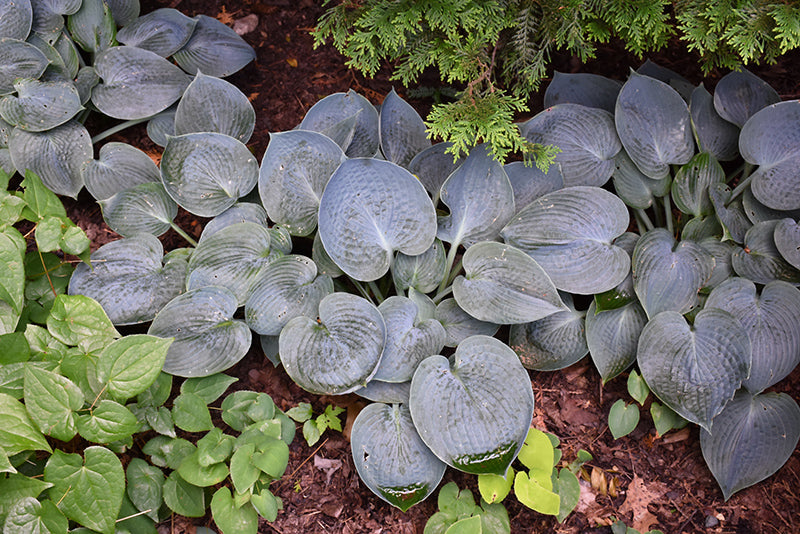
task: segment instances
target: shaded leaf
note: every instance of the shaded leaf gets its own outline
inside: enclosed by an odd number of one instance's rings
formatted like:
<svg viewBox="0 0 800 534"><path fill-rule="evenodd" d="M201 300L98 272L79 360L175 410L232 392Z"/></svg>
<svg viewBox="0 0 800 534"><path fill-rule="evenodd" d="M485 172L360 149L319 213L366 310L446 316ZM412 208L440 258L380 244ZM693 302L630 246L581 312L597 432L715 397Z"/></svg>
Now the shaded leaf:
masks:
<svg viewBox="0 0 800 534"><path fill-rule="evenodd" d="M308 110L297 129L308 130L321 133L335 141L349 157L373 157L378 154L380 142L379 135L379 115L374 106L364 97L351 89L345 93L334 93L323 98L316 103Z"/></svg>
<svg viewBox="0 0 800 534"><path fill-rule="evenodd" d="M91 159L86 161L81 168L81 173L87 189L96 200L104 200L124 190L140 184L160 181L160 173L154 162L147 154L135 147L124 143L111 142L101 146L98 160Z"/></svg>
<svg viewBox="0 0 800 534"><path fill-rule="evenodd" d="M714 99L701 83L692 93L689 105L694 130L697 137L700 151L710 153L719 161L731 161L738 156L738 148L739 128L734 124L725 120L719 115L714 107Z"/></svg>
<svg viewBox="0 0 800 534"><path fill-rule="evenodd" d="M230 28L215 18L200 14L194 18L197 22L191 36L181 49L173 54L173 58L182 69L193 75L200 71L207 75L223 78L238 71L255 58L255 50Z"/></svg>
<svg viewBox="0 0 800 534"><path fill-rule="evenodd" d="M82 109L81 102L78 92L71 83L61 82L46 82L30 79L19 79L14 84L17 96L7 96L0 99L0 115L6 122L28 132L42 132L59 126L70 120Z"/></svg>
<svg viewBox="0 0 800 534"><path fill-rule="evenodd" d="M247 97L234 85L224 80L198 72L194 79L185 90L176 109L174 129L176 135L200 132L213 132L228 135L244 143L248 142L254 130L256 118L255 110Z"/></svg>
<svg viewBox="0 0 800 534"><path fill-rule="evenodd" d="M178 206L168 194L160 182L145 182L117 192L107 199L97 201L101 207L104 219L110 228L124 237L147 233L156 236L160 236L169 230L178 211Z"/></svg>
<svg viewBox="0 0 800 534"><path fill-rule="evenodd" d="M117 40L123 44L148 50L166 58L179 50L189 40L197 21L172 8L160 8L139 17L119 30L117 34Z"/></svg>
<svg viewBox="0 0 800 534"><path fill-rule="evenodd" d="M423 150L431 146L431 142L428 138L426 126L419 114L392 89L381 104L379 120L380 145L385 159L403 167L407 167L412 159Z"/></svg>
<svg viewBox="0 0 800 534"><path fill-rule="evenodd" d="M714 106L718 114L725 120L741 127L758 111L772 104L780 102L780 97L776 91L765 82L743 67L727 74L720 79L715 88L714 99Z"/></svg>
<svg viewBox="0 0 800 534"><path fill-rule="evenodd" d="M555 105L565 103L572 103L605 110L613 115L617 98L622 86L620 82L599 75L586 73L569 73L554 71L552 80L545 91L544 100L544 107L549 108Z"/></svg>

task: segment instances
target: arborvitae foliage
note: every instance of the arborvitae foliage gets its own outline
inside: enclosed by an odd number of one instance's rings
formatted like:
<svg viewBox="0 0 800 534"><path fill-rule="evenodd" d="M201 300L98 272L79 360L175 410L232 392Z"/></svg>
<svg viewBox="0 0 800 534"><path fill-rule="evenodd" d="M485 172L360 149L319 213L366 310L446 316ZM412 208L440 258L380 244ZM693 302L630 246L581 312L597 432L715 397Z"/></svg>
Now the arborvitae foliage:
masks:
<svg viewBox="0 0 800 534"><path fill-rule="evenodd" d="M348 59L348 66L373 76L386 60L394 63L393 79L412 86L427 67L437 67L442 81L462 89L456 102L435 105L427 122L431 134L453 143L453 154L465 153L467 148L479 142L489 142L497 159L503 159L510 153L518 151L544 165L554 153L525 141L511 123L513 115L526 109L527 96L537 88L546 75L552 51L564 50L585 60L594 57L596 46L616 36L629 50L639 56L663 48L674 34L692 51L698 53L705 71L716 67L735 68L743 63L774 62L778 56L800 45L800 8L790 1L619 0L325 0L326 10L313 33L317 46L330 40Z"/></svg>

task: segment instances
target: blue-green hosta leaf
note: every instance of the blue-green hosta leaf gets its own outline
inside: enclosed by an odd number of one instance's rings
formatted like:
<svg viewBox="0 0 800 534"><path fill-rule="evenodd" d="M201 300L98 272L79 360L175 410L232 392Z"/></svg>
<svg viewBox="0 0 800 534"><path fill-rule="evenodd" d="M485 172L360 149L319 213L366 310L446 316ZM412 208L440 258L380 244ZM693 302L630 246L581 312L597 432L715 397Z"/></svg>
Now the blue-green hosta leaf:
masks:
<svg viewBox="0 0 800 534"><path fill-rule="evenodd" d="M392 275L397 287L404 291L411 287L421 293L429 293L435 290L447 274L446 269L446 256L443 244L440 240L436 239L429 249L419 255L411 256L401 253L396 254L392 268Z"/></svg>
<svg viewBox="0 0 800 534"><path fill-rule="evenodd" d="M425 252L432 244L436 236L435 209L424 188L408 171L392 163L380 160L356 158L343 162L332 175L320 200L319 215L319 235L326 251L338 266L351 277L363 281L376 280L388 272L395 250L412 256Z"/></svg>
<svg viewBox="0 0 800 534"><path fill-rule="evenodd" d="M701 83L693 92L690 100L689 107L692 119L692 124L697 138L700 151L709 153L720 161L730 161L739 156L738 148L739 128L734 124L720 117L715 108L712 95L707 91Z"/></svg>
<svg viewBox="0 0 800 534"><path fill-rule="evenodd" d="M380 149L379 128L379 115L374 106L364 97L351 89L346 93L335 93L320 100L310 108L297 128L322 133L336 142L349 157L375 157Z"/></svg>
<svg viewBox="0 0 800 534"><path fill-rule="evenodd" d="M621 307L637 299L636 298L633 283L632 273L630 271L623 281L615 287L602 293L596 294L593 300L597 306L596 312L604 311ZM630 256L632 256L634 248L640 237L637 233L626 232L614 240L613 244L618 247L622 248Z"/></svg>
<svg viewBox="0 0 800 534"><path fill-rule="evenodd" d="M427 129L422 119L416 111L392 89L385 98L380 108L379 121L380 146L385 159L406 168L417 154L431 146L431 142L427 135Z"/></svg>
<svg viewBox="0 0 800 534"><path fill-rule="evenodd" d="M716 183L710 185L708 192L710 200L714 206L716 217L723 230L723 238L727 240L731 240L737 243L743 243L746 233L753 224L748 218L745 212L743 205L742 196L731 200L731 188L724 184Z"/></svg>
<svg viewBox="0 0 800 534"><path fill-rule="evenodd" d="M676 207L685 213L696 217L700 217L714 213L714 207L708 195L708 188L712 184L725 182L725 172L716 159L710 153L699 153L679 169L674 178L671 189L672 197Z"/></svg>
<svg viewBox="0 0 800 534"><path fill-rule="evenodd" d="M149 321L171 300L183 291L187 268L187 254L182 248L172 252L165 257L161 243L155 236L142 234L109 243L101 247L91 255L91 267L82 263L77 266L70 280L69 295L83 294L100 302L112 322L117 325L133 324Z"/></svg>
<svg viewBox="0 0 800 534"><path fill-rule="evenodd" d="M320 301L334 291L332 279L325 275L318 276L316 265L311 259L300 255L288 255L276 259L264 268L245 303L245 321L257 333L261 335L278 336L285 325L293 318L301 316L316 318Z"/></svg>
<svg viewBox="0 0 800 534"><path fill-rule="evenodd" d="M716 85L713 102L717 113L725 120L741 127L758 111L772 104L780 102L780 97L776 91L764 81L742 67L740 70L731 72L724 76Z"/></svg>
<svg viewBox="0 0 800 534"><path fill-rule="evenodd" d="M158 168L150 157L141 150L126 143L111 142L102 146L97 160L91 159L85 162L81 170L82 175L87 189L96 200L105 200L122 191L137 185L152 182L160 182L160 174Z"/></svg>
<svg viewBox="0 0 800 534"><path fill-rule="evenodd" d="M104 114L120 119L139 119L149 117L166 109L180 98L190 81L189 77L176 66L153 52L129 46L117 46L109 49L98 56L94 64L95 71L103 81L92 90L92 103Z"/></svg>
<svg viewBox="0 0 800 534"><path fill-rule="evenodd" d="M586 73L566 73L555 71L552 80L545 91L544 100L544 107L549 108L558 104L569 103L578 104L589 107L602 109L614 114L616 100L622 86L620 82L599 75Z"/></svg>
<svg viewBox="0 0 800 534"><path fill-rule="evenodd" d="M525 164L517 161L503 165L511 184L514 195L514 202L516 214L536 199L544 195L564 188L564 182L559 165L551 165L547 173L542 172L538 167Z"/></svg>
<svg viewBox="0 0 800 534"><path fill-rule="evenodd" d="M647 209L652 205L655 197L662 197L669 193L671 180L669 175L657 180L651 178L642 173L624 149L615 156L615 169L613 175L613 181L615 192L629 206L640 209Z"/></svg>
<svg viewBox="0 0 800 534"><path fill-rule="evenodd" d="M191 36L181 49L173 54L173 58L182 69L193 75L200 71L208 75L223 78L237 72L255 58L255 50L231 28L214 18L203 15L199 15L194 18L197 22Z"/></svg>
<svg viewBox="0 0 800 534"><path fill-rule="evenodd" d="M738 491L766 479L778 470L790 458L800 438L800 407L787 393L770 393L756 396L742 390L729 402L708 431L701 431L700 440L703 457L722 490L726 500Z"/></svg>
<svg viewBox="0 0 800 534"><path fill-rule="evenodd" d="M606 110L570 103L565 103L544 110L520 126L520 133L531 142L557 146L561 151L554 160L560 164L564 186L602 186L609 180L614 170L614 157L622 147L615 128L613 115Z"/></svg>
<svg viewBox="0 0 800 534"><path fill-rule="evenodd" d="M410 381L419 362L430 356L441 352L446 340L446 333L442 324L434 318L424 319L420 317L418 305L408 297L392 296L384 301L378 308L384 320L386 328L386 340L380 364L374 378L376 380L399 383Z"/></svg>
<svg viewBox="0 0 800 534"><path fill-rule="evenodd" d="M483 241L468 248L462 259L466 276L458 276L453 282L453 294L459 306L465 311L477 319L498 324L515 324L528 323L542 319L557 312L564 311L565 307L551 279L540 265L528 255L515 247L491 241Z"/></svg>
<svg viewBox="0 0 800 534"><path fill-rule="evenodd" d="M9 148L12 161L19 172L24 173L27 169L37 174L45 185L54 193L75 198L83 185L83 179L80 171L84 163L92 158L92 145L89 133L83 125L74 120L48 131L39 133L28 132L15 128L9 136Z"/></svg>
<svg viewBox="0 0 800 534"><path fill-rule="evenodd" d="M471 150L469 155L458 169L451 174L442 186L440 196L441 200L449 209L449 215L439 217L437 237L455 247L461 244L468 246L480 241L496 239L504 225L510 220L514 213L514 192L502 165L493 158L485 145L479 145Z"/></svg>
<svg viewBox="0 0 800 534"><path fill-rule="evenodd" d="M743 158L748 162L760 166L750 175L752 192L756 198L768 207L778 210L792 210L800 208L800 153L800 149L794 140L800 137L800 101L794 100L770 105L754 114L743 127L739 140L739 147ZM775 142L776 138L787 139L784 143Z"/></svg>
<svg viewBox="0 0 800 534"><path fill-rule="evenodd" d="M0 39L9 38L24 41L30 32L33 19L33 13L30 0L0 0L0 11L3 15L0 19Z"/></svg>
<svg viewBox="0 0 800 534"><path fill-rule="evenodd" d="M115 530L115 521L122 503L125 490L124 472L120 461L114 453L104 447L92 446L85 449L83 458L78 454L66 454L57 449L49 459L44 469L44 479L54 485L49 491L51 500L58 503L60 510L69 518L79 523L104 534L113 534Z"/></svg>
<svg viewBox="0 0 800 534"><path fill-rule="evenodd" d="M786 211L782 210L776 210L765 205L755 198L750 187L746 187L741 196L742 206L747 217L753 224L778 219L790 218L794 220L800 219L800 209Z"/></svg>
<svg viewBox="0 0 800 534"><path fill-rule="evenodd" d="M800 269L800 227L794 218L783 218L776 224L774 232L774 242L783 259L797 269Z"/></svg>
<svg viewBox="0 0 800 534"><path fill-rule="evenodd" d="M6 122L24 130L32 132L39 132L51 129L65 123L77 114L82 108L80 98L76 89L71 83L61 82L42 82L31 79L20 79L13 83L18 96L6 96L0 99L0 115Z"/></svg>
<svg viewBox="0 0 800 534"><path fill-rule="evenodd" d="M67 17L67 27L72 38L84 50L93 54L97 54L110 48L115 43L116 27L110 7L104 0L82 0L80 7L76 12Z"/></svg>
<svg viewBox="0 0 800 534"><path fill-rule="evenodd" d="M752 363L749 376L742 384L753 394L759 393L785 378L800 362L800 290L785 282L773 281L764 286L759 295L753 282L740 278L731 278L713 290L705 304L707 308L714 307L727 311L739 320L750 339L752 351Z"/></svg>
<svg viewBox="0 0 800 534"><path fill-rule="evenodd" d="M258 182L258 188L261 200L271 220L285 227L294 235L308 235L316 228L320 199L332 174L346 158L340 147L325 135L313 131L293 130L288 132L272 133L261 164Z"/></svg>
<svg viewBox="0 0 800 534"><path fill-rule="evenodd" d="M189 40L197 21L172 8L160 8L141 16L118 31L117 40L124 45L133 46L148 50L166 58L179 50Z"/></svg>
<svg viewBox="0 0 800 534"><path fill-rule="evenodd" d="M10 176L15 172L15 168L8 148L0 148L0 171L2 171L6 174Z"/></svg>
<svg viewBox="0 0 800 534"><path fill-rule="evenodd" d="M714 288L734 275L732 264L732 254L740 248L730 241L721 241L715 237L707 237L698 241L701 247L711 254L714 259L714 267L710 278L704 285L704 290L708 290ZM692 238L683 237L684 240Z"/></svg>
<svg viewBox="0 0 800 534"><path fill-rule="evenodd" d="M0 95L7 95L15 92L14 83L18 78L27 78L36 79L43 73L48 64L46 56L35 46L18 39L8 38L0 38Z"/></svg>
<svg viewBox="0 0 800 534"><path fill-rule="evenodd" d="M223 228L239 223L249 222L266 227L268 226L267 213L261 205L250 202L238 202L219 215L215 217L205 225L201 234L200 240L207 238ZM273 242L270 246L274 246Z"/></svg>
<svg viewBox="0 0 800 534"><path fill-rule="evenodd" d="M697 306L699 291L711 277L714 264L714 257L698 244L685 240L678 243L666 229L657 228L644 234L637 243L632 256L632 271L635 291L649 318L653 318L661 312L669 310L683 314Z"/></svg>
<svg viewBox="0 0 800 534"><path fill-rule="evenodd" d="M126 26L138 18L140 11L140 5L139 0L105 0L108 4L113 16L113 18L117 26L121 27Z"/></svg>
<svg viewBox="0 0 800 534"><path fill-rule="evenodd" d="M408 170L417 177L433 198L434 203L438 203L441 187L446 180L463 162L463 157L454 158L453 154L447 153L447 149L453 146L451 142L444 142L435 144L418 153L408 164Z"/></svg>
<svg viewBox="0 0 800 534"><path fill-rule="evenodd" d="M268 228L255 223L245 222L228 226L201 241L193 253L189 261L186 283L187 289L195 289L207 286L216 286L228 288L235 296L239 307L245 304L253 287L276 256L271 253L271 237Z"/></svg>
<svg viewBox="0 0 800 534"><path fill-rule="evenodd" d="M657 64L648 58L636 71L638 74L650 77L660 81L668 85L677 91L684 100L688 102L695 87L691 82L681 75L674 71Z"/></svg>
<svg viewBox="0 0 800 534"><path fill-rule="evenodd" d="M461 342L451 359L436 354L421 362L412 380L409 405L414 424L426 445L445 463L468 473L489 473L505 475L508 467L516 457L528 433L534 406L534 400L529 377L513 350L495 338L484 336L473 336Z"/></svg>
<svg viewBox="0 0 800 534"><path fill-rule="evenodd" d="M351 433L351 445L354 462L359 476L369 489L383 500L404 511L428 497L439 484L447 465L429 450L418 434L407 405L373 403L362 410L354 422Z"/></svg>
<svg viewBox="0 0 800 534"><path fill-rule="evenodd" d="M61 31L58 36L54 41L45 41L51 42L52 46L60 56L61 60L54 63L61 65L62 63L66 72L69 73L69 77L73 79L77 76L81 68L80 55L77 46L65 31ZM51 66L53 63L51 59Z"/></svg>
<svg viewBox="0 0 800 534"><path fill-rule="evenodd" d="M597 312L596 304L593 300L586 313L586 340L592 360L604 384L624 371L636 361L638 343L641 332L647 322L647 315L639 303L635 301L618 308Z"/></svg>
<svg viewBox="0 0 800 534"><path fill-rule="evenodd" d="M478 320L460 308L454 298L444 299L436 308L435 317L444 327L447 334L446 347L455 347L465 339L474 335L493 336L501 325Z"/></svg>
<svg viewBox="0 0 800 534"><path fill-rule="evenodd" d="M246 96L234 85L224 80L198 72L194 79L185 90L177 106L175 118L175 134L180 135L199 132L214 132L228 135L244 143L248 142L254 130L256 117L254 108Z"/></svg>
<svg viewBox="0 0 800 534"><path fill-rule="evenodd" d="M377 308L365 299L350 294L337 292L327 296L320 302L318 321L304 316L293 318L281 331L279 342L281 361L290 377L305 390L318 394L345 394L364 386L375 375L386 340L386 330L383 318Z"/></svg>
<svg viewBox="0 0 800 534"><path fill-rule="evenodd" d="M98 202L102 209L104 219L111 229L125 237L141 233L148 233L156 236L160 236L169 230L178 210L178 206L167 193L163 186L160 182L149 182L139 184L121 191L106 199Z"/></svg>
<svg viewBox="0 0 800 534"><path fill-rule="evenodd" d="M541 319L524 324L516 324L511 326L509 337L509 344L519 357L524 367L535 370L546 371L562 369L576 363L588 353L585 331L585 313L576 311L572 303L572 299L567 296L566 309L557 311Z"/></svg>
<svg viewBox="0 0 800 534"><path fill-rule="evenodd" d="M44 35L60 32L64 27L65 23L64 14L72 14L77 11L80 7L82 0L30 0L33 9L32 32Z"/></svg>
<svg viewBox="0 0 800 534"><path fill-rule="evenodd" d="M4 534L28 534L32 533L43 534L61 534L68 532L68 519L59 511L54 502L50 500L40 501L32 497L26 497L15 502L6 517L3 530Z"/></svg>
<svg viewBox="0 0 800 534"><path fill-rule="evenodd" d="M150 119L147 124L147 133L149 138L156 144L162 147L166 146L168 136L175 136L174 122L177 105L173 105L167 109L157 114Z"/></svg>
<svg viewBox="0 0 800 534"><path fill-rule="evenodd" d="M212 217L218 215L236 203L239 198L249 193L257 185L259 171L257 161L243 143L227 135L215 133L195 133L168 138L161 162L161 177L167 191L179 205L194 214L203 217Z"/></svg>
<svg viewBox="0 0 800 534"><path fill-rule="evenodd" d="M386 382L372 379L368 382L366 386L358 389L353 392L357 395L372 401L389 404L403 404L409 402L410 381L400 383L392 382Z"/></svg>
<svg viewBox="0 0 800 534"><path fill-rule="evenodd" d="M751 227L744 236L744 248L735 251L732 255L732 268L738 275L749 279L756 283L765 284L775 280L782 280L796 285L800 284L800 270L794 267L784 259L775 245L774 234L778 221L774 220L759 223Z"/></svg>
<svg viewBox="0 0 800 534"><path fill-rule="evenodd" d="M169 348L163 370L171 374L184 377L207 376L230 368L245 356L251 344L251 331L243 321L232 319L237 307L236 296L229 290L218 287L204 287L189 291L173 299L157 314L148 330L148 334L164 338L174 337L175 340Z"/></svg>
<svg viewBox="0 0 800 534"><path fill-rule="evenodd" d="M312 247L312 259L317 266L318 272L329 276L332 278L338 277L344 274L344 273L329 256L323 245L318 232L314 236Z"/></svg>
<svg viewBox="0 0 800 534"><path fill-rule="evenodd" d="M100 81L98 74L92 66L84 66L86 67L81 67L74 81L74 84L80 96L81 105L85 106L91 98L92 92L94 88Z"/></svg>
<svg viewBox="0 0 800 534"><path fill-rule="evenodd" d="M749 374L751 359L751 347L748 335L738 320L728 312L715 308L706 308L697 314L693 325L689 325L681 315L674 311L665 311L652 318L643 329L639 341L637 357L639 368L649 387L661 400L681 416L707 429L711 428L711 421L723 408Z"/></svg>
<svg viewBox="0 0 800 534"><path fill-rule="evenodd" d="M28 37L27 42L34 45L47 57L49 64L41 78L42 81L67 83L72 82L77 73L79 67L76 56L75 61L68 67L65 62L65 59L54 46L56 40L52 37L44 38L39 34L34 33ZM66 36L62 32L60 36Z"/></svg>
<svg viewBox="0 0 800 534"><path fill-rule="evenodd" d="M503 239L531 256L548 274L557 288L571 293L584 294L599 293L613 288L624 280L630 270L630 258L626 252L613 244L613 240L625 232L629 221L628 211L624 203L616 196L600 188L587 186L577 186L560 190L540 197L519 212L501 232Z"/></svg>
<svg viewBox="0 0 800 534"><path fill-rule="evenodd" d="M629 156L643 173L653 179L662 179L669 175L671 165L675 164L682 165L688 162L694 154L694 143L692 135L690 114L685 101L675 90L666 84L648 76L633 73L620 91L616 106L615 120L619 137Z"/></svg>

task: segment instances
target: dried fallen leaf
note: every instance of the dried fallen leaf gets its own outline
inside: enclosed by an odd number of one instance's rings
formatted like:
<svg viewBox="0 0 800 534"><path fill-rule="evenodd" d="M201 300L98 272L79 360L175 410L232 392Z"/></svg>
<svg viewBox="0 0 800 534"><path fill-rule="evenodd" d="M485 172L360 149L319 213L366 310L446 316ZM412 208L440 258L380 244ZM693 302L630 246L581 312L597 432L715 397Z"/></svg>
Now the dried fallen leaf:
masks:
<svg viewBox="0 0 800 534"><path fill-rule="evenodd" d="M234 21L233 15L227 12L226 6L222 5L219 14L215 17L222 23L227 25L231 25Z"/></svg>
<svg viewBox="0 0 800 534"><path fill-rule="evenodd" d="M603 470L597 467L593 467L591 473L591 484L594 489L604 496L607 495L608 488L607 481L605 474Z"/></svg>
<svg viewBox="0 0 800 534"><path fill-rule="evenodd" d="M333 474L342 467L342 460L336 459L329 459L323 458L318 455L314 455L314 467L324 472L326 476L326 485L330 485Z"/></svg>
<svg viewBox="0 0 800 534"><path fill-rule="evenodd" d="M294 58L287 58L286 61L291 67L297 67L298 65L298 61Z"/></svg>
<svg viewBox="0 0 800 534"><path fill-rule="evenodd" d="M625 500L619 509L619 514L626 514L631 511L633 515L633 527L641 532L646 532L650 530L653 524L657 523L658 519L647 508L649 504L662 496L666 491L664 484L657 482L652 482L646 486L643 480L635 474L634 477L626 491L627 495Z"/></svg>
<svg viewBox="0 0 800 534"><path fill-rule="evenodd" d="M668 444L683 441L689 438L690 434L690 428L686 427L676 432L669 433L662 438L661 442L664 444Z"/></svg>

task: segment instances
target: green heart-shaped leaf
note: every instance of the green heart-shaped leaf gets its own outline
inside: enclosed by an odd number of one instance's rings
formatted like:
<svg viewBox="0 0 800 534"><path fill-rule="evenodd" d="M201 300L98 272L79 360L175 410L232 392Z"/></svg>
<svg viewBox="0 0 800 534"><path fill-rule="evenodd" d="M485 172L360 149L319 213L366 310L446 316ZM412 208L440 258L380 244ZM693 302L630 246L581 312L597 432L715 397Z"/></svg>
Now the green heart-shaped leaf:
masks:
<svg viewBox="0 0 800 534"><path fill-rule="evenodd" d="M124 406L116 402L107 399L101 401L87 414L78 415L77 424L78 432L82 438L95 443L110 443L127 438L139 430L140 423L134 414Z"/></svg>
<svg viewBox="0 0 800 534"><path fill-rule="evenodd" d="M248 142L254 130L256 118L255 111L247 97L234 85L224 80L198 72L194 79L185 90L177 106L175 117L175 134L180 135L199 132L213 132L228 135L244 143Z"/></svg>
<svg viewBox="0 0 800 534"><path fill-rule="evenodd" d="M612 406L609 413L608 420L609 429L612 433L615 440L630 434L635 429L638 424L640 417L639 408L633 403L627 405L623 399L618 399Z"/></svg>
<svg viewBox="0 0 800 534"><path fill-rule="evenodd" d="M158 338L139 334L140 335L129 335L114 341L104 349L98 361L96 369L96 377L99 383L105 384L107 390L112 397L120 402L124 401L145 391L156 379L161 371L171 340Z"/></svg>
<svg viewBox="0 0 800 534"><path fill-rule="evenodd" d="M67 18L67 27L73 39L86 51L96 54L111 47L115 42L116 26L109 4L103 0L82 0L80 8ZM60 11L53 8L54 13Z"/></svg>
<svg viewBox="0 0 800 534"><path fill-rule="evenodd" d="M251 331L244 322L232 319L237 307L236 296L229 290L218 287L205 287L189 291L173 299L156 316L148 330L148 334L164 338L174 337L175 340L169 348L163 370L174 375L187 377L196 376L207 376L227 369L239 361L246 355L251 343Z"/></svg>
<svg viewBox="0 0 800 534"><path fill-rule="evenodd" d="M430 293L437 288L446 274L446 256L443 244L437 238L428 250L419 255L411 256L398 252L395 257L392 272L394 283L403 291L412 288L421 293Z"/></svg>
<svg viewBox="0 0 800 534"><path fill-rule="evenodd" d="M585 325L586 329L586 342L593 362L601 377L604 384L624 371L636 360L639 337L647 321L647 316L644 310L638 302L631 302L619 308L598 312L594 300L586 313Z"/></svg>
<svg viewBox="0 0 800 534"><path fill-rule="evenodd" d="M377 110L368 100L351 89L347 92L331 94L320 100L310 108L297 128L322 133L336 142L345 152L348 157L375 157L379 150L379 116Z"/></svg>
<svg viewBox="0 0 800 534"><path fill-rule="evenodd" d="M102 209L104 219L110 228L124 237L145 233L159 236L168 231L171 227L173 219L177 216L178 207L174 200L168 195L163 185L159 182L145 182L123 190L106 199L98 201Z"/></svg>
<svg viewBox="0 0 800 534"><path fill-rule="evenodd" d="M383 155L387 160L406 168L411 160L420 152L431 146L431 142L428 138L426 125L417 112L392 89L384 100L380 108L379 121L380 143Z"/></svg>
<svg viewBox="0 0 800 534"><path fill-rule="evenodd" d="M177 471L172 471L164 483L163 490L163 496L164 502L170 510L178 514L188 517L202 517L206 512L207 507L205 494L203 488L192 485L187 482L179 475Z"/></svg>
<svg viewBox="0 0 800 534"><path fill-rule="evenodd" d="M76 412L84 406L84 397L79 387L65 377L57 373L32 366L26 366L24 372L24 395L27 412L42 432L62 441L69 441L77 434L76 418Z"/></svg>
<svg viewBox="0 0 800 534"><path fill-rule="evenodd" d="M132 458L126 469L126 491L127 495L136 508L155 521L158 520L158 511L163 501L163 486L165 478L161 470L140 458Z"/></svg>
<svg viewBox="0 0 800 534"><path fill-rule="evenodd" d="M544 107L549 108L558 104L571 103L605 110L613 114L617 98L622 86L620 82L599 75L586 73L567 73L555 71L552 80L545 91L544 100Z"/></svg>
<svg viewBox="0 0 800 534"><path fill-rule="evenodd" d="M714 106L718 114L725 120L741 127L758 111L772 104L780 102L780 97L776 91L765 82L743 67L727 74L720 79L715 88L714 99Z"/></svg>
<svg viewBox="0 0 800 534"><path fill-rule="evenodd" d="M513 351L497 339L485 336L473 336L461 342L450 360L440 355L431 356L419 364L412 380L409 405L414 424L423 440L434 453L447 464L468 473L491 473L504 475L521 448L529 429L534 403L529 377ZM449 431L441 432L444 424Z"/></svg>
<svg viewBox="0 0 800 534"><path fill-rule="evenodd" d="M67 532L68 526L68 520L58 509L53 501L48 500L41 502L32 497L26 497L15 502L5 519L3 533L8 534L26 534L30 533L53 534L59 534Z"/></svg>
<svg viewBox="0 0 800 534"><path fill-rule="evenodd" d="M700 217L714 213L714 208L708 196L708 188L712 184L725 182L725 173L721 166L713 156L707 153L698 153L688 163L680 168L676 174L672 183L672 198L678 208L684 213Z"/></svg>
<svg viewBox="0 0 800 534"><path fill-rule="evenodd" d="M194 18L197 21L191 36L181 49L173 54L173 58L182 69L193 75L200 71L208 75L223 78L238 71L255 58L255 52L251 46L231 28L214 18L203 15L198 15Z"/></svg>
<svg viewBox="0 0 800 534"><path fill-rule="evenodd" d="M700 439L703 457L722 490L726 500L738 491L766 479L778 470L791 457L800 437L800 406L786 393L770 393L756 396L742 390L726 405L725 410L716 417L710 430L701 430Z"/></svg>
<svg viewBox="0 0 800 534"><path fill-rule="evenodd" d="M124 143L110 142L101 147L98 160L90 159L83 164L81 171L87 189L95 199L100 200L106 199L121 191L140 184L152 182L160 182L160 174L158 168L150 157L139 149Z"/></svg>
<svg viewBox="0 0 800 534"><path fill-rule="evenodd" d="M139 17L119 30L117 34L117 40L124 45L133 46L147 50L166 58L178 51L190 38L197 21L172 8L160 8Z"/></svg>
<svg viewBox="0 0 800 534"><path fill-rule="evenodd" d="M707 429L711 426L712 419L720 412L749 374L751 359L751 347L747 332L743 330L740 322L728 312L715 308L707 308L698 313L692 326L676 311L664 311L652 318L642 331L639 341L637 359L642 375L655 395L681 416Z"/></svg>
<svg viewBox="0 0 800 534"><path fill-rule="evenodd" d="M222 487L215 492L210 503L211 512L217 525L223 534L256 534L258 529L258 515L255 509L251 506L237 506L231 494L230 489L226 487Z"/></svg>
<svg viewBox="0 0 800 534"><path fill-rule="evenodd" d="M13 84L17 93L16 97L10 95L0 99L0 115L6 122L19 128L31 132L40 132L54 128L70 120L82 109L81 102L78 92L71 83L61 82L43 82L31 79L20 79Z"/></svg>
<svg viewBox="0 0 800 534"><path fill-rule="evenodd" d="M714 99L701 83L692 93L689 105L693 125L700 151L712 154L718 161L730 161L739 156L738 148L739 129L736 125L723 119L714 108Z"/></svg>
<svg viewBox="0 0 800 534"><path fill-rule="evenodd" d="M405 511L429 496L438 485L447 466L429 450L418 434L406 405L390 405L374 403L362 410L354 422L351 432L351 446L354 462L360 477L370 490L383 500Z"/></svg>
<svg viewBox="0 0 800 534"><path fill-rule="evenodd" d="M37 47L24 41L8 37L1 37L0 42L0 95L7 95L15 92L14 83L18 78L38 79L44 71L48 64L48 59Z"/></svg>

